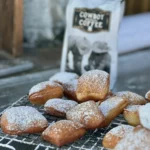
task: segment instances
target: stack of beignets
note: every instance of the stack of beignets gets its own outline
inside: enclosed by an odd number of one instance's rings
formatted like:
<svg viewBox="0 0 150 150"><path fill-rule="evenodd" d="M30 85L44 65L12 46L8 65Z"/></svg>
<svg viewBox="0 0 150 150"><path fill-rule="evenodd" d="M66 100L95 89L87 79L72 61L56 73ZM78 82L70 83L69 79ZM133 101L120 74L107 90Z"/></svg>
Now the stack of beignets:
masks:
<svg viewBox="0 0 150 150"><path fill-rule="evenodd" d="M140 130L134 134L138 134L138 132L144 132L144 137L150 137L147 134L147 129L149 133L150 125L150 119L148 113L150 110L150 104L145 105L148 102L145 99L145 98L135 93L128 91L124 91L113 94L109 89L110 83L110 77L108 73L104 71L98 70L93 70L85 73L79 77L76 73L65 72L61 72L56 74L49 79L49 81L42 82L32 87L30 91L28 96L29 100L32 104L44 105L44 110L47 115L66 118L68 120L63 120L53 123L48 127L48 122L45 117L40 114L37 110L32 107L24 107L26 106L16 107L12 108L5 111L2 116L0 121L2 130L7 134L12 134L16 135L20 134L29 133L30 134L44 131L42 134L42 138L47 141L58 146L62 146L69 143L73 142L81 138L85 134L87 130L93 130L97 128L101 128L109 126L114 119L123 112L123 114L128 123L135 126L140 124L144 127L136 130ZM128 125L123 125L115 128L108 132L104 138L103 143L104 147L109 148L114 148L116 145L116 150L120 148L119 144L126 136L130 132L134 135L133 127ZM145 96L147 100L150 100L150 91ZM139 106L138 110L138 105L143 105L144 106ZM145 109L147 112L144 112Z"/></svg>

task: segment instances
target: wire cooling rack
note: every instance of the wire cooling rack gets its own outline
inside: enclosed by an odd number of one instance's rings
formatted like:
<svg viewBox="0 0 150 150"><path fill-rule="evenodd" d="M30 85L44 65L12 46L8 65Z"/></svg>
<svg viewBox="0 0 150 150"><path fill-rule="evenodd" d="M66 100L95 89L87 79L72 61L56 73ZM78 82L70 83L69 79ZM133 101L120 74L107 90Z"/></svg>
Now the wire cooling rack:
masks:
<svg viewBox="0 0 150 150"><path fill-rule="evenodd" d="M125 120L123 119L122 115L121 115L117 117L107 128L97 129L93 131L88 131L86 135L84 136L79 140L71 144L59 148L47 142L42 140L41 135L42 134L27 134L16 136L12 136L4 134L0 128L0 144L4 144L6 145L5 149L4 146L2 149L0 146L0 150L8 150L8 148L7 147L11 146L15 148L17 150L50 150L54 149L59 150L106 150L102 145L102 140L105 134L111 129L119 125L123 124L127 124ZM60 118L58 118L45 114L44 111L43 106L35 106L30 103L27 97L27 95L21 98L10 106L9 108L19 106L32 106L36 107L38 111L42 113L47 119L49 122L49 123L60 120ZM3 112L1 112L0 114L1 116Z"/></svg>

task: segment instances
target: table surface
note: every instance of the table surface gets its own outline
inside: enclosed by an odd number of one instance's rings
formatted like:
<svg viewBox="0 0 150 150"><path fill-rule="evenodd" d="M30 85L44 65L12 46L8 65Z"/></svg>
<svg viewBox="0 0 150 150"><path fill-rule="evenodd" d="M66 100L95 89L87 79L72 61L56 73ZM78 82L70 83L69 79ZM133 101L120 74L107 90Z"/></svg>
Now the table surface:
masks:
<svg viewBox="0 0 150 150"><path fill-rule="evenodd" d="M129 90L140 94L144 96L147 91L150 90L150 49L145 49L147 50L143 50L128 54L119 56L118 65L118 78L115 86L114 87L113 91L118 91ZM0 111L4 110L6 108L21 97L27 94L30 88L37 83L47 80L54 74L60 70L58 69L51 69L53 70L44 71L30 74L13 77L11 77L4 79L0 79Z"/></svg>

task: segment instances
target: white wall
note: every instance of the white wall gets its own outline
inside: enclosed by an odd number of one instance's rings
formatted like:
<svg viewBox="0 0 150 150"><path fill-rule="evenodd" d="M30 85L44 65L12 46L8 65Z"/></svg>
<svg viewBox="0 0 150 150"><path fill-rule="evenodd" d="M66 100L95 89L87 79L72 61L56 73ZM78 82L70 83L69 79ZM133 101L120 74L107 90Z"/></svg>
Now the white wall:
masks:
<svg viewBox="0 0 150 150"><path fill-rule="evenodd" d="M38 41L43 40L53 40L56 34L58 34L63 27L64 27L65 19L65 10L67 3L68 0L24 0L24 37L28 44L33 45Z"/></svg>

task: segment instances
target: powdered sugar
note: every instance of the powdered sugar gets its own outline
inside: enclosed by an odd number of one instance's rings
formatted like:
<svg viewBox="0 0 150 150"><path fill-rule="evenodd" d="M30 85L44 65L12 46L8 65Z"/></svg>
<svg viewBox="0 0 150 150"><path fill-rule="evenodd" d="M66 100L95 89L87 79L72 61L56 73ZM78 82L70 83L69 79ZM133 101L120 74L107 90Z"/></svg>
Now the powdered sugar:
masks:
<svg viewBox="0 0 150 150"><path fill-rule="evenodd" d="M139 110L139 115L141 124L142 124L145 128L150 129L150 103L149 103L145 105L140 107Z"/></svg>
<svg viewBox="0 0 150 150"><path fill-rule="evenodd" d="M56 99L50 99L49 102L48 100L44 106L45 110L52 108L54 108L56 110L60 112L65 113L72 108L78 104L77 102L70 100Z"/></svg>
<svg viewBox="0 0 150 150"><path fill-rule="evenodd" d="M150 135L150 131L144 128L140 128L140 129L133 131L129 133L119 142L115 148L115 150L150 150L150 141L149 143Z"/></svg>
<svg viewBox="0 0 150 150"><path fill-rule="evenodd" d="M66 72L60 72L56 74L49 79L51 81L57 82L61 84L64 84L75 79L78 79L79 77L76 73Z"/></svg>
<svg viewBox="0 0 150 150"><path fill-rule="evenodd" d="M105 88L108 83L109 85L108 81L109 77L109 74L104 71L98 70L91 70L93 71L89 71L83 74L79 79L78 86L79 88L79 85L82 85L81 87L85 86L83 85L87 86L88 86L89 91L99 91L104 88Z"/></svg>
<svg viewBox="0 0 150 150"><path fill-rule="evenodd" d="M50 81L45 81L43 82L36 84L38 85L33 86L29 92L29 96L30 95L34 93L38 92L44 89L49 85L50 86L57 87L57 86L61 87L62 86L54 82Z"/></svg>
<svg viewBox="0 0 150 150"><path fill-rule="evenodd" d="M113 135L121 138L124 137L124 136L132 131L133 131L134 127L129 125L122 125L118 126L110 130L106 135L106 136L110 136L108 135L111 134Z"/></svg>
<svg viewBox="0 0 150 150"><path fill-rule="evenodd" d="M150 100L150 91L148 91L145 96L146 99Z"/></svg>
<svg viewBox="0 0 150 150"><path fill-rule="evenodd" d="M134 112L138 111L138 110L141 105L130 105L128 106L123 110L125 110Z"/></svg>
<svg viewBox="0 0 150 150"><path fill-rule="evenodd" d="M27 106L21 106L19 107L13 107L5 111L3 114L6 118L8 122L8 124L7 129L11 131L15 130L24 131L30 128L31 127L37 126L36 125L44 128L45 127L46 127L48 122L47 121L44 116L41 115L35 108Z"/></svg>
<svg viewBox="0 0 150 150"><path fill-rule="evenodd" d="M91 101L87 101L89 102L86 102L79 104L73 108L69 111L68 111L66 115L67 117L67 119L73 120L77 122L81 122L81 121L85 123L85 124L89 122L90 119L94 117L99 120L102 119L102 114L101 116L98 108L99 107L97 107L95 102ZM81 120L82 119L84 120Z"/></svg>
<svg viewBox="0 0 150 150"><path fill-rule="evenodd" d="M129 100L129 104L132 105L139 105L137 104L141 105L139 104L145 104L146 102L146 100L144 99L145 98L140 95L129 91L123 91L121 92L117 92L116 95L119 96L127 98Z"/></svg>
<svg viewBox="0 0 150 150"><path fill-rule="evenodd" d="M73 80L68 82L64 85L64 89L68 90L69 91L76 91L78 82L78 80L76 79Z"/></svg>
<svg viewBox="0 0 150 150"><path fill-rule="evenodd" d="M123 101L125 100L121 97L114 96L116 97L112 97L106 100L100 104L99 108L102 112L105 117L107 116L110 111L114 108L115 108Z"/></svg>

